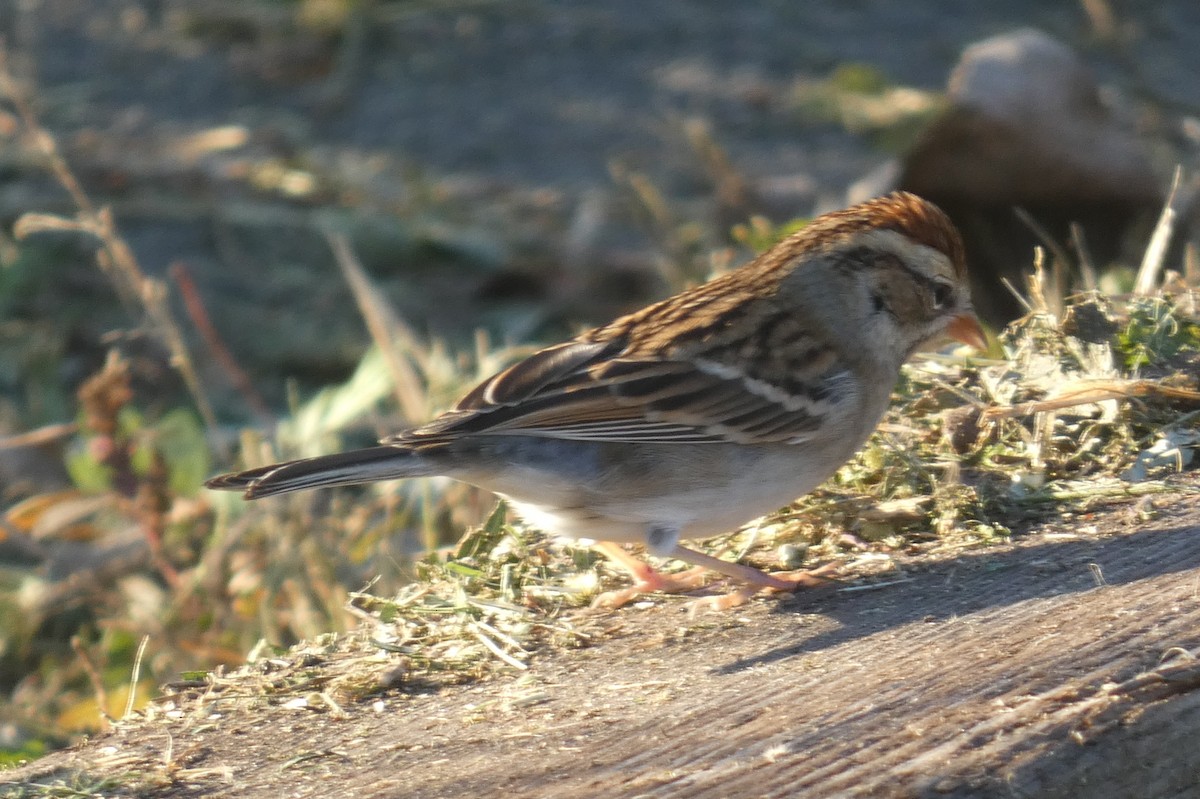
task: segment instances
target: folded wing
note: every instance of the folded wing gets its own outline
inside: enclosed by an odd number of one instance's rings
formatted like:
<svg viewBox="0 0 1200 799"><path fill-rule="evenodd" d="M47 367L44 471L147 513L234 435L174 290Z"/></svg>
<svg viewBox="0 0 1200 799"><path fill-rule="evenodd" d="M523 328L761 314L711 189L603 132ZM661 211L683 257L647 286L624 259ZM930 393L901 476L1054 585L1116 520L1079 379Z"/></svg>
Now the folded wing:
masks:
<svg viewBox="0 0 1200 799"><path fill-rule="evenodd" d="M428 424L387 439L382 443L437 444L467 435L527 435L574 440L635 443L801 443L822 426L822 416L831 410L830 402L820 399L846 394L847 374L829 371L812 377L820 383L803 392L790 391L744 374L735 366L695 357L622 357L622 342L577 340L540 351L482 383L451 410Z"/></svg>

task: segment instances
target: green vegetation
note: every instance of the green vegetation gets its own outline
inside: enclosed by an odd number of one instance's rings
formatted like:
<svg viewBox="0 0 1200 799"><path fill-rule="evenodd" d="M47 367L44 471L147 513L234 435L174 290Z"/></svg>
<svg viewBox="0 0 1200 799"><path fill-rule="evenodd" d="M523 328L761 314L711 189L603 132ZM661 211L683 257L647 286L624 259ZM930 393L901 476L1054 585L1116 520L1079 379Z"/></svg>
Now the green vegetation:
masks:
<svg viewBox="0 0 1200 799"><path fill-rule="evenodd" d="M837 124L845 129L869 137L876 147L884 152L899 153L907 151L943 106L941 98L935 94L893 84L887 76L871 65L858 63L841 64L827 77L821 80L799 81L792 89L790 103L797 113L806 118Z"/></svg>

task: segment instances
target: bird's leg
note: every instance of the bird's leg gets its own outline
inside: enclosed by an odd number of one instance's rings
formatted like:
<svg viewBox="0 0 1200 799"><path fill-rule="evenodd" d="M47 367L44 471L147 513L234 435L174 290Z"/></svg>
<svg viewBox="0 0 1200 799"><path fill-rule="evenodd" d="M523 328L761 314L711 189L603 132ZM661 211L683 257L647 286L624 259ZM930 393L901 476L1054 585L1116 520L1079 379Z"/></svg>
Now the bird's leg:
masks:
<svg viewBox="0 0 1200 799"><path fill-rule="evenodd" d="M770 588L782 591L793 591L797 589L787 580L775 577L755 568L717 558L676 544L669 556L708 570L714 571L760 590Z"/></svg>
<svg viewBox="0 0 1200 799"><path fill-rule="evenodd" d="M625 551L620 545L609 542L598 542L593 546L631 574L636 582L631 587L602 594L593 601L593 607L617 608L643 594L651 592L678 593L689 591L704 586L705 571L716 572L744 584L742 588L725 595L703 598L691 603L689 614L694 615L701 612L720 611L743 605L759 591L793 592L803 587L810 587L822 584L824 575L834 568L829 566L818 569L770 575L755 568L724 560L675 544L665 555L691 564L695 567L675 575L663 575Z"/></svg>
<svg viewBox="0 0 1200 799"><path fill-rule="evenodd" d="M596 542L593 547L631 575L635 583L628 588L606 592L598 596L592 603L592 607L618 608L644 594L653 592L678 593L689 591L703 586L706 569L700 566L678 574L666 575L659 573L648 564L628 553L618 544L611 542Z"/></svg>

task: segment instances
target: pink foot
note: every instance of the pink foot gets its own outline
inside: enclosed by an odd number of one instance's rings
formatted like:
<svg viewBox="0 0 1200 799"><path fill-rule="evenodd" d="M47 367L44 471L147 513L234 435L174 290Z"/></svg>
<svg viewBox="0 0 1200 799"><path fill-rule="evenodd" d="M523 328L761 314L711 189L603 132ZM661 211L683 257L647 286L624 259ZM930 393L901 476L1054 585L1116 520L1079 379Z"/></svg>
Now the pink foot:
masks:
<svg viewBox="0 0 1200 799"><path fill-rule="evenodd" d="M727 594L698 599L688 604L689 619L705 613L726 611L747 603L752 597L761 592L772 594L793 593L803 588L817 587L825 583L837 569L836 564L829 563L812 570L802 570L764 575L771 580L767 584L750 584Z"/></svg>
<svg viewBox="0 0 1200 799"><path fill-rule="evenodd" d="M716 572L735 580L746 583L744 587L725 595L703 598L689 604L689 615L693 617L699 613L724 611L744 604L761 591L776 593L791 593L803 588L822 584L827 575L831 575L837 568L835 564L828 564L817 569L771 574L746 566L721 560L677 545L671 554L678 559L697 564L693 568L675 575L663 575L628 553L616 543L599 542L594 546L633 576L634 584L628 588L603 593L593 601L592 607L616 609L647 593L683 593L705 586L707 572Z"/></svg>
<svg viewBox="0 0 1200 799"><path fill-rule="evenodd" d="M593 600L591 607L596 608L616 609L647 593L684 593L703 587L707 580L706 570L698 567L673 575L664 575L643 564L638 564L642 567L635 576L635 583L627 588L602 593Z"/></svg>

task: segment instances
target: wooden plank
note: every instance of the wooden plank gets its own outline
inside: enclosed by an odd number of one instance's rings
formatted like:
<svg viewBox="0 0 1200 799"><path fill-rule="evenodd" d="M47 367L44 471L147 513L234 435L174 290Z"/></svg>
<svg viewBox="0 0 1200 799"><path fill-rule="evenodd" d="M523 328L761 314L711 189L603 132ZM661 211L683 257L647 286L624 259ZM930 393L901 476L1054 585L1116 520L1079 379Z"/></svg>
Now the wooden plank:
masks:
<svg viewBox="0 0 1200 799"><path fill-rule="evenodd" d="M246 710L212 700L187 709L180 719L129 725L78 750L5 775L11 782L73 769L94 778L133 768L151 769L188 752L186 768L175 767L161 795L452 797L499 794L508 797L977 797L1200 797L1200 520L1200 509L1190 496L1179 498L1148 524L1126 506L1091 516L1086 534L1057 523L1014 544L947 557L906 560L891 584L872 590L821 589L691 623L677 602L596 614L591 622L603 639L590 649L546 653L529 672L427 695L393 696L381 708L351 707L345 719L261 704Z"/></svg>

